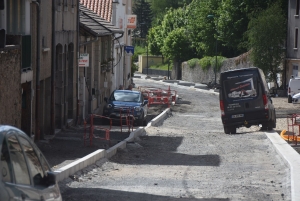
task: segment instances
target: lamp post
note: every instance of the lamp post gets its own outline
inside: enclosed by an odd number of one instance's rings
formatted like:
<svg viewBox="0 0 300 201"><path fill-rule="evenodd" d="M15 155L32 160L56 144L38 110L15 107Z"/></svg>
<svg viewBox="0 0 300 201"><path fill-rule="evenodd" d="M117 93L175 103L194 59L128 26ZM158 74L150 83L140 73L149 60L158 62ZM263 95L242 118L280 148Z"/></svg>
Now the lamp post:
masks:
<svg viewBox="0 0 300 201"><path fill-rule="evenodd" d="M215 65L213 71L214 69L214 75L215 77L214 84L216 84L216 78L217 64L217 39L218 29L217 31L218 27L218 21L217 19L216 30L216 39L215 44L216 42L215 51ZM213 15L208 15L207 18L215 18L215 16Z"/></svg>
<svg viewBox="0 0 300 201"><path fill-rule="evenodd" d="M146 67L147 73L147 79L148 77L148 67L149 69L148 62L148 40L146 36L146 40L147 52L147 69Z"/></svg>

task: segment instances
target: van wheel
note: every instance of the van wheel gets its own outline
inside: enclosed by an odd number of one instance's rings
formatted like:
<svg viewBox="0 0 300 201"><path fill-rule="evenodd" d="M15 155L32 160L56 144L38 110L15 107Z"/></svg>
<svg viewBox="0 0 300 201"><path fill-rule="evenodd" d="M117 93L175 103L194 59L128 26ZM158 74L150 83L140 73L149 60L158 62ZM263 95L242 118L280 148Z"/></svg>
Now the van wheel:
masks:
<svg viewBox="0 0 300 201"><path fill-rule="evenodd" d="M269 121L269 122L262 124L262 128L260 129L268 131L273 129L274 121Z"/></svg>
<svg viewBox="0 0 300 201"><path fill-rule="evenodd" d="M224 126L224 130L225 134L231 134L229 133L234 134L236 134L236 128L234 127L229 127L225 126L227 127Z"/></svg>
<svg viewBox="0 0 300 201"><path fill-rule="evenodd" d="M292 103L292 98L289 94L288 99L288 103Z"/></svg>
<svg viewBox="0 0 300 201"><path fill-rule="evenodd" d="M230 134L230 130L231 132L230 127L228 127L224 126L224 130L225 134Z"/></svg>

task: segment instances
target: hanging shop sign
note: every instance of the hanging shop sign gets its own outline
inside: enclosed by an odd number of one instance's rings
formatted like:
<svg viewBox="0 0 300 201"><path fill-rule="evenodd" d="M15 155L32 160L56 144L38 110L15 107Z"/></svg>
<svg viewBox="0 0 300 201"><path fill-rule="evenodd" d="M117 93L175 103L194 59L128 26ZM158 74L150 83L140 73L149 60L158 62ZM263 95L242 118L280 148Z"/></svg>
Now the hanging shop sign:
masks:
<svg viewBox="0 0 300 201"><path fill-rule="evenodd" d="M87 53L82 53L84 54L80 54L79 59L78 61L79 67L89 67L89 54Z"/></svg>
<svg viewBox="0 0 300 201"><path fill-rule="evenodd" d="M130 29L135 29L136 28L137 16L135 15L127 15L127 28Z"/></svg>

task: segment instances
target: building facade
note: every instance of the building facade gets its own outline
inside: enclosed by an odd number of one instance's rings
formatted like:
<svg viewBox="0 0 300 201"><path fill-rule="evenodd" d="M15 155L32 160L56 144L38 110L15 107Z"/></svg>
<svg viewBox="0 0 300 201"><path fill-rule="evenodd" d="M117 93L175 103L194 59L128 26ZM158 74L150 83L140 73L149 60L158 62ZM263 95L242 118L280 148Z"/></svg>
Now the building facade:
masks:
<svg viewBox="0 0 300 201"><path fill-rule="evenodd" d="M300 10L299 5L300 7L300 0L289 0L288 13L288 29L287 38L287 42L286 69L286 77L287 83L288 85L288 81L293 74L294 78L299 76L300 64L300 46L299 35L300 21L299 16Z"/></svg>

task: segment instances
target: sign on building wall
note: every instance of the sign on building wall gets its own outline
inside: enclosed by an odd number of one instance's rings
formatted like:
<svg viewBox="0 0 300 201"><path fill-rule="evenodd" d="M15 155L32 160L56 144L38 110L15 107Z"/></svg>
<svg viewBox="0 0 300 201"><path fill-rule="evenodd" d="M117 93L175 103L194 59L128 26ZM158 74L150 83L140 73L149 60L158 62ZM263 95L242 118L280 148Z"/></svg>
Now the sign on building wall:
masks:
<svg viewBox="0 0 300 201"><path fill-rule="evenodd" d="M137 16L135 15L127 15L127 28L130 29L135 29L136 27Z"/></svg>
<svg viewBox="0 0 300 201"><path fill-rule="evenodd" d="M125 54L127 56L132 56L134 53L134 47L132 46L124 46Z"/></svg>
<svg viewBox="0 0 300 201"><path fill-rule="evenodd" d="M84 54L80 54L78 62L79 63L79 67L89 67L89 54L87 53L82 53Z"/></svg>

